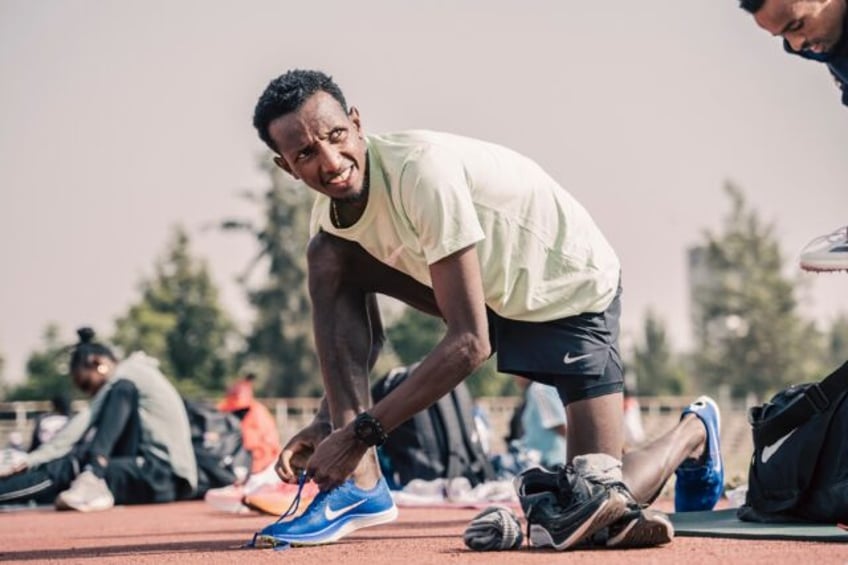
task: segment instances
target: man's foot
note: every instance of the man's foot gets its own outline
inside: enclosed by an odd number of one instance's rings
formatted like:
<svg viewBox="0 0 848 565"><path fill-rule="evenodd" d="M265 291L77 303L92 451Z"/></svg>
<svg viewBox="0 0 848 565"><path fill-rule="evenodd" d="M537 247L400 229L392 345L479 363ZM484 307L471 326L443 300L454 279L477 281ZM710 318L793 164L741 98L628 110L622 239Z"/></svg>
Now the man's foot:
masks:
<svg viewBox="0 0 848 565"><path fill-rule="evenodd" d="M385 480L382 477L373 489L368 490L360 489L350 479L337 488L319 493L302 515L290 520L273 523L254 535L253 547L265 548L283 545L319 545L333 542L358 529L394 521L398 513Z"/></svg>
<svg viewBox="0 0 848 565"><path fill-rule="evenodd" d="M528 469L516 478L516 487L521 505L527 519L530 544L534 547L552 547L558 550L564 550L574 546L624 517L628 510L628 500L618 489L589 480L576 474L571 467L564 467L555 472L537 468Z"/></svg>
<svg viewBox="0 0 848 565"><path fill-rule="evenodd" d="M85 470L72 483L70 488L60 493L55 500L55 505L58 510L73 510L84 512L107 510L114 506L114 498L104 479L98 477L90 471Z"/></svg>
<svg viewBox="0 0 848 565"><path fill-rule="evenodd" d="M710 510L715 506L722 494L724 486L724 468L720 448L720 411L715 401L704 395L684 409L681 418L692 413L701 420L706 429L706 444L703 457L697 460L690 459L683 462L676 471L675 496L675 511L680 512Z"/></svg>
<svg viewBox="0 0 848 565"><path fill-rule="evenodd" d="M823 272L844 270L848 271L848 227L843 227L830 234L818 237L805 246L800 255L800 266L803 270L819 272Z"/></svg>

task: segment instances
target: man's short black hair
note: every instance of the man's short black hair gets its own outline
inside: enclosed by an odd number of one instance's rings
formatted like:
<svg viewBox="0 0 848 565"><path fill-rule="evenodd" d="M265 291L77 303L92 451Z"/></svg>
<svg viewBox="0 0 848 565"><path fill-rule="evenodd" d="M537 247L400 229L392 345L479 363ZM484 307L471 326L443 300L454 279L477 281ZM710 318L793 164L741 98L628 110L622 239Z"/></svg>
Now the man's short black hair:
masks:
<svg viewBox="0 0 848 565"><path fill-rule="evenodd" d="M740 7L745 10L753 14L754 14L761 8L765 1L766 0L740 0Z"/></svg>
<svg viewBox="0 0 848 565"><path fill-rule="evenodd" d="M271 122L281 116L297 110L311 96L319 91L323 91L335 98L347 113L347 106L344 96L341 90L331 77L320 71L294 69L271 81L257 102L254 113L253 124L257 130L260 138L274 151L278 151L268 133L268 129Z"/></svg>

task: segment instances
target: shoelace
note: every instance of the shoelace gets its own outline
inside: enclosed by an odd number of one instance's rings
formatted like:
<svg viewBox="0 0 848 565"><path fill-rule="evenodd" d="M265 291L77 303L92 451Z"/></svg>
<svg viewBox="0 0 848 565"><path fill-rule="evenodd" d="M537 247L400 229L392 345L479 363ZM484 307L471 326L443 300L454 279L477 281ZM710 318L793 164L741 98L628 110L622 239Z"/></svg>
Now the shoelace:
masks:
<svg viewBox="0 0 848 565"><path fill-rule="evenodd" d="M286 518L294 515L298 510L301 499L301 494L307 479L307 474L305 470L301 472L298 478L298 490L288 509L277 519L275 523L278 523L282 521Z"/></svg>
<svg viewBox="0 0 848 565"><path fill-rule="evenodd" d="M293 515L297 512L300 503L302 491L307 479L307 474L305 470L301 472L298 478L298 490L288 509L274 522L276 524ZM260 533L256 532L253 537L252 540L242 547L249 548L256 548L256 540ZM282 550L288 548L290 544L286 543L278 546L274 546L274 550Z"/></svg>

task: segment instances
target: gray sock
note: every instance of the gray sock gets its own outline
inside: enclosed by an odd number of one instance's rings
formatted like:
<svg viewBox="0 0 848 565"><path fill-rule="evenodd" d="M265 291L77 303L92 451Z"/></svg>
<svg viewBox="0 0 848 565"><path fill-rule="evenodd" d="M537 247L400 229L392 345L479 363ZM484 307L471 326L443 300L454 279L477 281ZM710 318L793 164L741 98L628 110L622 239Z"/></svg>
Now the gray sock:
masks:
<svg viewBox="0 0 848 565"><path fill-rule="evenodd" d="M520 523L514 512L508 508L497 506L490 506L475 517L468 526L464 534L464 542L470 549L478 551L495 551L515 549L519 549L523 541L523 536Z"/></svg>
<svg viewBox="0 0 848 565"><path fill-rule="evenodd" d="M595 482L608 485L614 483L623 483L622 466L622 461L604 453L597 453L578 456L574 458L572 464L575 471L578 475Z"/></svg>

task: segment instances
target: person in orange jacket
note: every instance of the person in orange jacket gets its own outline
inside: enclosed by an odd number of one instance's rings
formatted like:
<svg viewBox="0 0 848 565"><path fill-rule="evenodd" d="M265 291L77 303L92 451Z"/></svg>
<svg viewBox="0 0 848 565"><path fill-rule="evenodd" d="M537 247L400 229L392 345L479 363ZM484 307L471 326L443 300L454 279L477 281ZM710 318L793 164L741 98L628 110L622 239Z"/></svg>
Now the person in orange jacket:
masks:
<svg viewBox="0 0 848 565"><path fill-rule="evenodd" d="M253 383L256 376L252 373L248 373L229 388L224 398L218 405L219 410L235 413L240 416L244 447L252 454L252 461L251 474L258 473L275 463L280 450L280 438L275 418L266 407L254 398Z"/></svg>

